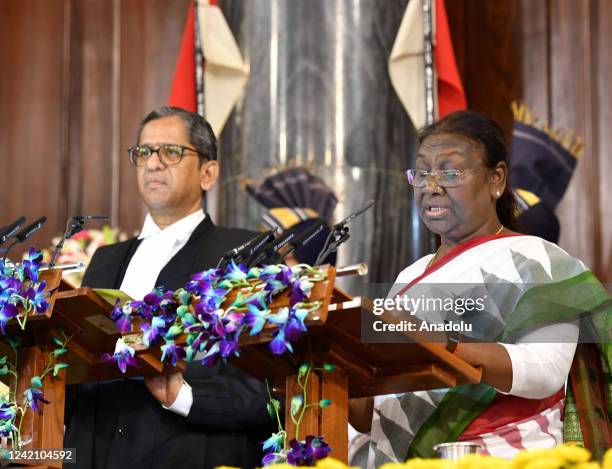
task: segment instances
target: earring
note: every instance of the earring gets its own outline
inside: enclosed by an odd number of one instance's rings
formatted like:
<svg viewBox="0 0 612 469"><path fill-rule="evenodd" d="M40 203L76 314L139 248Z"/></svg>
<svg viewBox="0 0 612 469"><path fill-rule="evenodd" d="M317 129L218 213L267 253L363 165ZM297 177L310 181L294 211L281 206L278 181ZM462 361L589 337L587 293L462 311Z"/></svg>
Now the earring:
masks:
<svg viewBox="0 0 612 469"><path fill-rule="evenodd" d="M500 191L497 191L496 194L497 197L499 198L501 194Z"/></svg>

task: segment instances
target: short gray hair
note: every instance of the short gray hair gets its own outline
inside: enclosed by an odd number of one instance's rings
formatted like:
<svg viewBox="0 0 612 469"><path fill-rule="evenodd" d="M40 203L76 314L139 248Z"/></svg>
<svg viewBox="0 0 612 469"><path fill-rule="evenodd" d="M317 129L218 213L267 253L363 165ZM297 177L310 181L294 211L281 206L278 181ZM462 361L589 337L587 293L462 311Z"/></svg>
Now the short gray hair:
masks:
<svg viewBox="0 0 612 469"><path fill-rule="evenodd" d="M200 163L201 164L208 160L217 160L217 140L209 123L199 114L178 107L162 106L148 114L140 123L137 132L137 142L140 142L141 133L145 125L150 122L159 118L175 116L181 118L187 127L188 131L190 144L198 151Z"/></svg>

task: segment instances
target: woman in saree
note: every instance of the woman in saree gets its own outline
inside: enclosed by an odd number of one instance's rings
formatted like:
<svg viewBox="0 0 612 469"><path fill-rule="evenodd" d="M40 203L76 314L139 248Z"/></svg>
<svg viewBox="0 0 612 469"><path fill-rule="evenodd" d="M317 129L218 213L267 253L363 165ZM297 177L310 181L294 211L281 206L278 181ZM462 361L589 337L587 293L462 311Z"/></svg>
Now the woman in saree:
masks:
<svg viewBox="0 0 612 469"><path fill-rule="evenodd" d="M493 120L474 112L459 111L421 130L420 145L414 168L406 171L420 215L427 228L441 237L441 244L436 253L425 256L400 273L389 296L406 294L419 285L463 283L473 285L475 290L489 296L486 310L473 319L473 331L458 339L450 336L447 349L470 364L482 369L482 383L459 386L451 389L390 395L352 401L350 411L351 424L363 434L350 449L352 464L370 468L415 457L434 457L433 445L444 442L465 441L480 444L485 454L510 458L522 449L552 447L566 440L583 441L597 456L612 444L610 391L606 397L606 386L610 386L612 310L610 296L583 263L573 258L556 245L537 237L518 234L515 224L515 201L507 180L509 157L502 130ZM579 413L566 416L564 433L564 406L569 398ZM571 368L572 380L566 397L565 383Z"/></svg>

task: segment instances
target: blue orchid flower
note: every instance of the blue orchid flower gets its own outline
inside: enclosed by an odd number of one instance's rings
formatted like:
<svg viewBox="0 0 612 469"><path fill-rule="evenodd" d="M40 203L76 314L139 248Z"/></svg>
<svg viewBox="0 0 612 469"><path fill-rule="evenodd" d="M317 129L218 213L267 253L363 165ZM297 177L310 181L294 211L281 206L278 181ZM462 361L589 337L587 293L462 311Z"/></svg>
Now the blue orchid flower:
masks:
<svg viewBox="0 0 612 469"><path fill-rule="evenodd" d="M125 373L128 365L131 366L137 366L138 364L135 358L135 350L129 346L121 338L117 340L115 348L115 352L113 355L107 354L102 354L102 360L109 362L113 361L116 362L118 366L122 373Z"/></svg>
<svg viewBox="0 0 612 469"><path fill-rule="evenodd" d="M47 310L50 304L47 302L45 290L46 282L44 281L37 285L39 286L35 289L31 287L22 295L33 305L35 311L39 314L44 314Z"/></svg>
<svg viewBox="0 0 612 469"><path fill-rule="evenodd" d="M325 458L331 451L331 449L320 435L318 438L311 435L306 437L306 440L298 442L296 439L292 439L289 443L290 449L287 453L287 462L292 465L299 466L314 466L317 460Z"/></svg>
<svg viewBox="0 0 612 469"><path fill-rule="evenodd" d="M236 264L232 259L232 261L227 268L226 272L224 276L225 279L233 282L246 280L247 276L247 268L242 264Z"/></svg>
<svg viewBox="0 0 612 469"><path fill-rule="evenodd" d="M9 303L0 304L0 328L2 335L5 335L5 328L8 321L15 317L19 314L19 309L13 304Z"/></svg>
<svg viewBox="0 0 612 469"><path fill-rule="evenodd" d="M8 437L12 432L18 430L14 424L16 413L16 408L14 404L11 404L7 401L3 399L0 402L0 436L4 437Z"/></svg>
<svg viewBox="0 0 612 469"><path fill-rule="evenodd" d="M234 334L234 337L230 339L224 339L219 342L219 353L222 358L227 358L234 355L239 356L238 344L238 340L239 336L236 334Z"/></svg>
<svg viewBox="0 0 612 469"><path fill-rule="evenodd" d="M165 345L161 346L162 354L161 358L161 362L169 360L174 367L178 361L185 357L185 352L182 347L177 346L173 340L167 340Z"/></svg>
<svg viewBox="0 0 612 469"><path fill-rule="evenodd" d="M39 403L41 402L47 404L50 402L44 399L42 390L36 387L29 387L24 392L24 398L29 406L35 411L33 412L38 412L39 408Z"/></svg>
<svg viewBox="0 0 612 469"><path fill-rule="evenodd" d="M284 442L284 432L277 432L279 433L274 433L262 443L262 449L266 452L270 451L275 452L279 452L283 448Z"/></svg>
<svg viewBox="0 0 612 469"><path fill-rule="evenodd" d="M245 318L246 323L251 329L249 334L252 336L258 334L263 328L266 323L266 318L269 314L269 310L260 309L256 304L250 304L246 306L248 311Z"/></svg>
<svg viewBox="0 0 612 469"><path fill-rule="evenodd" d="M290 304L294 305L295 304L304 301L310 294L312 290L313 285L310 281L303 279L297 279L292 285L291 289L290 298Z"/></svg>
<svg viewBox="0 0 612 469"><path fill-rule="evenodd" d="M279 328L276 333L273 339L269 344L269 348L273 354L278 355L283 354L286 350L293 351L293 349L290 343L286 341L284 328Z"/></svg>
<svg viewBox="0 0 612 469"><path fill-rule="evenodd" d="M117 300L113 309L110 314L110 318L114 321L117 328L121 333L125 333L132 330L132 308L128 303L120 307L120 300Z"/></svg>

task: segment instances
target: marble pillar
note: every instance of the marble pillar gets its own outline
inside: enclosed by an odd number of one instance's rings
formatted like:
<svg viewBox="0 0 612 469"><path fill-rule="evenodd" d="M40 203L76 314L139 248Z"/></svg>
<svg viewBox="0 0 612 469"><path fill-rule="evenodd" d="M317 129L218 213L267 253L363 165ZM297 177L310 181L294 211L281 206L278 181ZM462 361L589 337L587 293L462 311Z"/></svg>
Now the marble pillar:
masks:
<svg viewBox="0 0 612 469"><path fill-rule="evenodd" d="M305 165L322 178L336 191L339 200L334 221L339 221L371 199L376 199L376 206L350 224L351 239L339 249L338 265L366 262L371 270L366 280L345 282L344 287L355 290L360 282L392 282L402 269L427 252L428 242L426 232L413 207L412 191L403 172L413 166L416 147L415 129L392 88L388 75L387 62L407 1L401 0L218 0L251 71L245 91L220 136L220 157L222 172L216 199L217 222L230 226L258 227L262 208L245 193L245 181L258 181L276 170L292 163Z"/></svg>

